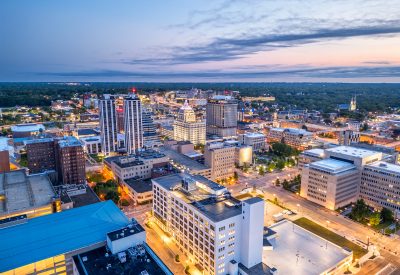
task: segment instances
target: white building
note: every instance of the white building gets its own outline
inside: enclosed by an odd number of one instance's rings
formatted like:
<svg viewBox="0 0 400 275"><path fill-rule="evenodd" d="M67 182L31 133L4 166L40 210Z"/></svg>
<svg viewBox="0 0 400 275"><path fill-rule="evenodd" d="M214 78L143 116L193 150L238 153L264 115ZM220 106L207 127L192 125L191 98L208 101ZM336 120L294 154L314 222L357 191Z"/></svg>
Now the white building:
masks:
<svg viewBox="0 0 400 275"><path fill-rule="evenodd" d="M197 121L195 113L186 100L184 104L179 111L178 116L174 123L174 139L178 141L189 141L195 145L200 144L205 144L206 138L206 125L204 121Z"/></svg>
<svg viewBox="0 0 400 275"><path fill-rule="evenodd" d="M309 163L321 160L325 157L325 151L324 149L316 148L314 149L306 150L299 154L298 161L298 167L300 171L303 169L304 165L309 164Z"/></svg>
<svg viewBox="0 0 400 275"><path fill-rule="evenodd" d="M104 155L109 155L113 152L117 152L117 138L118 130L116 112L116 100L117 96L106 94L99 100L99 110L100 132L101 144L102 150Z"/></svg>
<svg viewBox="0 0 400 275"><path fill-rule="evenodd" d="M302 150L306 149L309 146L313 139L313 133L307 131L303 129L289 128L270 128L269 132L267 136L269 142L282 142L295 148Z"/></svg>
<svg viewBox="0 0 400 275"><path fill-rule="evenodd" d="M142 111L141 102L139 98L135 93L132 93L124 98L124 122L125 142L125 146L128 154L132 154L143 147L143 132Z"/></svg>
<svg viewBox="0 0 400 275"><path fill-rule="evenodd" d="M254 152L257 152L262 150L266 148L266 137L264 134L255 132L246 132L248 133L241 134L239 137L240 142L245 145L248 145L252 147Z"/></svg>
<svg viewBox="0 0 400 275"><path fill-rule="evenodd" d="M264 214L264 201L259 198L252 198L241 202L231 197L226 187L215 183L201 176L193 176L186 174L174 174L164 177L153 179L153 211L156 222L166 231L171 234L173 240L177 245L182 253L186 254L191 262L200 266L205 274L248 274L248 271L262 263Z"/></svg>
<svg viewBox="0 0 400 275"><path fill-rule="evenodd" d="M102 151L101 148L101 137L99 136L89 136L91 137L86 137L80 138L81 143L82 142L84 149L85 152L89 154L98 154Z"/></svg>
<svg viewBox="0 0 400 275"><path fill-rule="evenodd" d="M235 163L240 167L244 167L242 166L246 165L250 166L253 162L253 150L251 146L243 145L242 146L238 146L234 149L236 150Z"/></svg>

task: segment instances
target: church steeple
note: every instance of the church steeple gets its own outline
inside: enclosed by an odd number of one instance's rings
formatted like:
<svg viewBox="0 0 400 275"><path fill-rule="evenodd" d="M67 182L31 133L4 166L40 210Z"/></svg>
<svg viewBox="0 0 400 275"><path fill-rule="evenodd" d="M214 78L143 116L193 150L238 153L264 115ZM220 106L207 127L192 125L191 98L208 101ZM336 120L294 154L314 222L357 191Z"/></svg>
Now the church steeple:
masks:
<svg viewBox="0 0 400 275"><path fill-rule="evenodd" d="M350 112L351 111L355 111L357 109L356 94L353 96L352 96L349 107Z"/></svg>

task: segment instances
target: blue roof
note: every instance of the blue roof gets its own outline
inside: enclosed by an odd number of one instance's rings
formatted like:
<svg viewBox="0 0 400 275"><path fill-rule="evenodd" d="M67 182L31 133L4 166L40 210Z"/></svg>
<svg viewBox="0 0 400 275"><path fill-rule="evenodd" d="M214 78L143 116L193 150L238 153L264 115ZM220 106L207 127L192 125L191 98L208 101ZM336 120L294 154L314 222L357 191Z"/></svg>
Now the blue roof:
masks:
<svg viewBox="0 0 400 275"><path fill-rule="evenodd" d="M106 241L106 233L119 229L128 225L129 220L111 200L106 202L101 202L61 212L30 219L25 223L0 229L0 272L4 272L19 267L51 257L63 254L98 243Z"/></svg>

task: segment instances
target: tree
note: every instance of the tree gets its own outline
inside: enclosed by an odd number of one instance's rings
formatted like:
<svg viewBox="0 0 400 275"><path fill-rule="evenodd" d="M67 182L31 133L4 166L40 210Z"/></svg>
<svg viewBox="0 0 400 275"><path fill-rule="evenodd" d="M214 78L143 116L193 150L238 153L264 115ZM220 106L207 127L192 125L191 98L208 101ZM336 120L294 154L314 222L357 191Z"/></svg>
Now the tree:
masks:
<svg viewBox="0 0 400 275"><path fill-rule="evenodd" d="M369 224L372 226L376 226L380 224L380 222L381 216L379 212L375 212L370 216L369 220Z"/></svg>
<svg viewBox="0 0 400 275"><path fill-rule="evenodd" d="M360 200L357 200L353 208L352 209L351 214L350 214L353 219L359 222L361 221L367 216L368 212L368 207L363 199L358 199Z"/></svg>
<svg viewBox="0 0 400 275"><path fill-rule="evenodd" d="M394 216L392 211L384 207L381 211L380 214L381 217L384 222L390 222L394 220Z"/></svg>
<svg viewBox="0 0 400 275"><path fill-rule="evenodd" d="M259 175L264 176L262 175L266 175L265 174L264 166L259 166Z"/></svg>
<svg viewBox="0 0 400 275"><path fill-rule="evenodd" d="M111 190L110 191L109 190L105 196L106 201L107 200L111 200L116 204L118 204L120 197L119 198L119 193L117 191Z"/></svg>
<svg viewBox="0 0 400 275"><path fill-rule="evenodd" d="M237 181L239 177L237 172L235 170L233 177L235 181Z"/></svg>
<svg viewBox="0 0 400 275"><path fill-rule="evenodd" d="M268 166L268 170L271 172L276 168L276 164L274 162L270 162Z"/></svg>
<svg viewBox="0 0 400 275"><path fill-rule="evenodd" d="M280 180L278 179L276 179L275 184L276 186L280 186Z"/></svg>

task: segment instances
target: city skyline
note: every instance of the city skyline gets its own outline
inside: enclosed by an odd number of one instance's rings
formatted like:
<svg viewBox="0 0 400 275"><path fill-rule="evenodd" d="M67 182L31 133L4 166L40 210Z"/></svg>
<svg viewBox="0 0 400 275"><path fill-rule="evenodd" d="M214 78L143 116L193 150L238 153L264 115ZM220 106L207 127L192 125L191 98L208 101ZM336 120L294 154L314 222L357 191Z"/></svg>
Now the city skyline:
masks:
<svg viewBox="0 0 400 275"><path fill-rule="evenodd" d="M107 1L57 2L44 1L32 3L28 1L5 1L0 4L0 16L4 21L0 26L0 34L5 38L0 47L0 81L81 81L218 82L240 81L334 82L400 82L400 53L397 49L400 42L400 6L394 1L308 1L262 2L249 0L245 1L193 1L189 3L177 1L144 3L122 1L117 5Z"/></svg>

